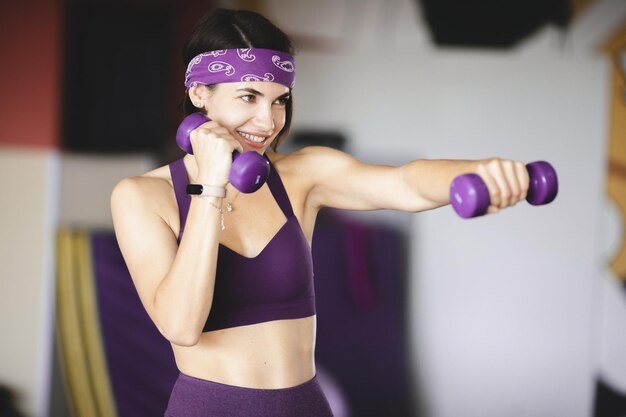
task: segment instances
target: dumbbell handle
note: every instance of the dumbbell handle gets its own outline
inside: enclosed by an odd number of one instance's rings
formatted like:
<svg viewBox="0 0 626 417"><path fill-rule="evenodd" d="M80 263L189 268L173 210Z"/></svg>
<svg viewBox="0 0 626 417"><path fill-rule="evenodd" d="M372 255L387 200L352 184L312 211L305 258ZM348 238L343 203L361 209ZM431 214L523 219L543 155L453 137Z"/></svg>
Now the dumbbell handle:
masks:
<svg viewBox="0 0 626 417"><path fill-rule="evenodd" d="M486 185L478 174L463 174L455 178L452 183L450 189L450 200L451 204L458 215L464 218L469 218L481 216L485 214L490 204L489 192ZM543 161L537 161L526 165L529 176L529 188L526 199L531 205L543 205L552 202L558 193L558 180L555 169L547 162Z"/></svg>
<svg viewBox="0 0 626 417"><path fill-rule="evenodd" d="M252 193L259 189L266 181L269 175L270 166L268 161L262 156L256 152L252 151L248 151L241 154L235 150L233 153L233 161L229 175L229 182L236 188L243 193ZM192 131L209 120L203 113L193 113L184 118L177 130L176 137L176 141L180 148L189 154L193 154L193 149L190 139L190 135Z"/></svg>

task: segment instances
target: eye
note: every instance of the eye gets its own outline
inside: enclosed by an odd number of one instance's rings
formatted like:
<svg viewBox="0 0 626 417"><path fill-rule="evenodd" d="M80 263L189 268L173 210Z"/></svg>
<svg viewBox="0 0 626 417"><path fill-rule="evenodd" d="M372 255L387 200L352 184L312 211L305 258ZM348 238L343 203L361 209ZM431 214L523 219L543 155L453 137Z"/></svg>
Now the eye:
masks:
<svg viewBox="0 0 626 417"><path fill-rule="evenodd" d="M254 102L256 98L255 95L251 94L247 94L240 97L243 100L247 102Z"/></svg>
<svg viewBox="0 0 626 417"><path fill-rule="evenodd" d="M277 104L281 106L285 106L289 100L291 98L288 96L281 96L283 97L279 97L275 102L275 104Z"/></svg>

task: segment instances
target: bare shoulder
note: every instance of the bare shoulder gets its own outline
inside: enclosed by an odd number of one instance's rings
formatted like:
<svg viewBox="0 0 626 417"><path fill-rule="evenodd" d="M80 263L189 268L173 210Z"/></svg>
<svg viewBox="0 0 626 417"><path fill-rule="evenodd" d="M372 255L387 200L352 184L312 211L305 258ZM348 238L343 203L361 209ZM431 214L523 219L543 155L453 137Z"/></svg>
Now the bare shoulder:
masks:
<svg viewBox="0 0 626 417"><path fill-rule="evenodd" d="M172 228L177 227L177 222L173 221L178 217L174 215L177 211L175 196L168 166L163 166L140 175L123 178L114 187L111 194L111 207L114 220L116 216L124 215L130 212L140 215L157 216L167 223Z"/></svg>
<svg viewBox="0 0 626 417"><path fill-rule="evenodd" d="M119 203L126 201L136 204L140 203L144 206L147 206L166 195L173 190L171 179L165 176L164 167L160 167L152 171L139 175L124 178L115 185L112 192L112 201Z"/></svg>
<svg viewBox="0 0 626 417"><path fill-rule="evenodd" d="M325 175L328 171L346 167L357 162L353 157L341 151L332 148L320 146L309 146L290 153L278 153L276 152L268 153L269 158L276 167L281 175L285 174L297 176L303 180L315 181Z"/></svg>
<svg viewBox="0 0 626 417"><path fill-rule="evenodd" d="M317 146L309 146L291 153L267 153L270 159L279 173L305 232L312 232L316 216L320 208L324 206L332 206L333 200L326 195L332 193L334 188L342 188L349 173L357 169L359 162L348 154L332 148Z"/></svg>
<svg viewBox="0 0 626 417"><path fill-rule="evenodd" d="M290 153L268 152L271 160L276 163L275 159L278 160L290 160L299 159L300 161L307 160L314 160L318 158L336 158L349 157L349 155L343 152L333 148L322 146L307 146Z"/></svg>

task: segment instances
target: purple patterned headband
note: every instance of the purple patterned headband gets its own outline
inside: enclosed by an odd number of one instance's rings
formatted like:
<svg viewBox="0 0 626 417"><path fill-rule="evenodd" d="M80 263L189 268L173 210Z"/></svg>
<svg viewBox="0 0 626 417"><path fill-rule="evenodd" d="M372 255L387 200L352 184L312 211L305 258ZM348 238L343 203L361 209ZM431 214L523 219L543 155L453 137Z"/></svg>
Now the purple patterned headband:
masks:
<svg viewBox="0 0 626 417"><path fill-rule="evenodd" d="M295 72L294 57L287 53L273 50L256 48L246 48L244 49L230 49L210 51L198 55L191 60L186 70L185 85L188 88L201 84L206 85L231 82L245 82L260 81L275 82L293 89L295 82Z"/></svg>

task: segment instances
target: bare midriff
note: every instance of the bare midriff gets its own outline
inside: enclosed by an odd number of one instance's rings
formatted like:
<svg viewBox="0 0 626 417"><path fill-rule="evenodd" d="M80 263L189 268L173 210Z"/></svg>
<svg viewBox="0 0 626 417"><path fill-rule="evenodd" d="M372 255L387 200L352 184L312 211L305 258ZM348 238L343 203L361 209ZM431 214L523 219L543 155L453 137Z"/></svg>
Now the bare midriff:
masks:
<svg viewBox="0 0 626 417"><path fill-rule="evenodd" d="M279 320L207 332L202 334L197 344L189 347L172 345L178 369L184 374L194 377L224 384L243 387L263 389L278 389L296 386L310 380L315 374L314 353L316 318L312 316L299 319Z"/></svg>

